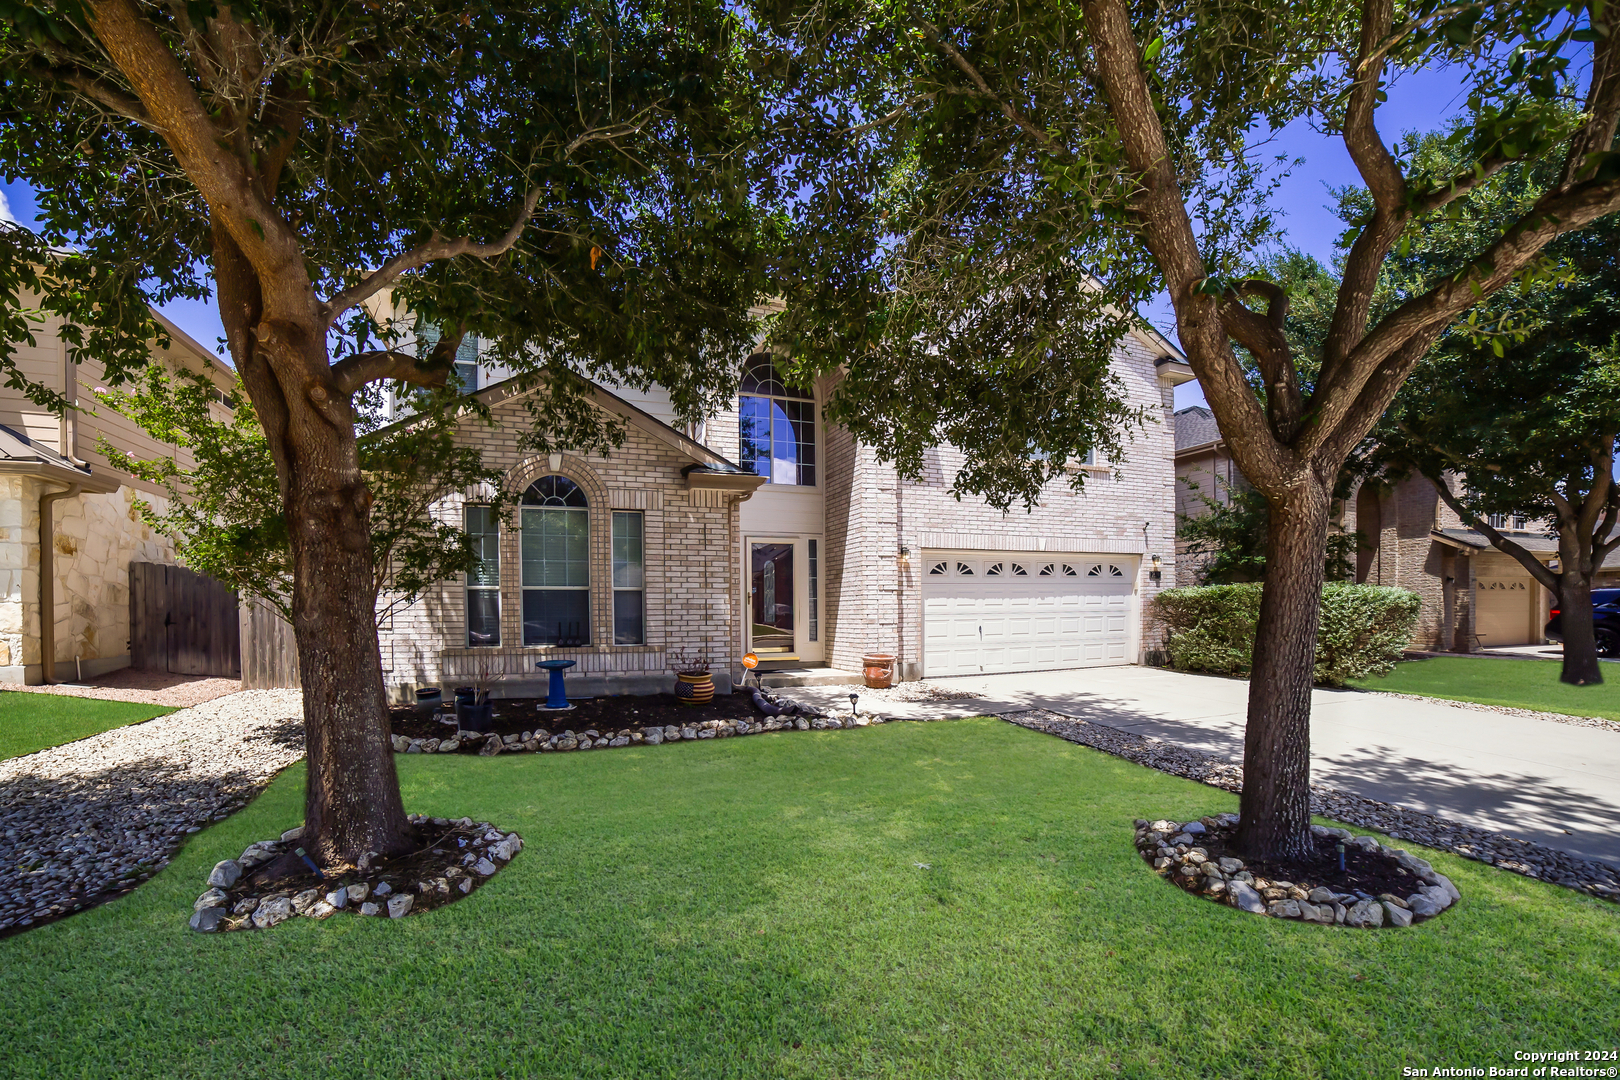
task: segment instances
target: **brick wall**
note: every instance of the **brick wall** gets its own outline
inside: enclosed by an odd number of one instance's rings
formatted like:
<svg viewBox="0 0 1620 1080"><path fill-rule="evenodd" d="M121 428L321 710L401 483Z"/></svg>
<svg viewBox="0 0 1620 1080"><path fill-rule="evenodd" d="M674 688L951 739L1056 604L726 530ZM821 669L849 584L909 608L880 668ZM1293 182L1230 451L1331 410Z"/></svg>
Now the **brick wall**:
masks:
<svg viewBox="0 0 1620 1080"><path fill-rule="evenodd" d="M402 697L411 686L467 684L485 667L497 678L497 693L532 693L542 681L534 665L538 659L564 658L578 661L568 676L579 692L644 692L669 686L676 657L706 657L724 686L736 674L731 667L741 652L742 625L734 598L740 594L737 497L712 490L689 490L680 469L691 462L667 445L631 425L624 445L607 455L565 453L554 471L547 457L521 452L516 444L529 419L519 400L496 406L494 427L469 419L457 440L480 448L487 463L506 469L506 488L520 492L536 479L556 471L577 483L586 494L590 515L590 645L576 648L522 645L520 511L516 511L500 535L501 646L467 647L464 581L445 582L387 621L381 635L384 663L393 692ZM643 514L645 557L645 645L612 645L611 511L632 509ZM460 526L463 504L488 495L471 491L441 500L432 511L436 519Z"/></svg>
<svg viewBox="0 0 1620 1080"><path fill-rule="evenodd" d="M920 481L900 480L872 447L859 446L844 432L832 431L825 442L828 471L826 502L828 664L843 669L857 668L863 651L895 652L903 675L914 678L921 666L923 548L1125 554L1136 556L1138 615L1145 600L1175 581L1172 387L1160 378L1152 351L1131 337L1121 348L1114 367L1132 403L1150 406L1150 421L1128 441L1124 460L1084 472L1085 488L1078 493L1061 480L1051 482L1034 508L1013 507L1006 515L977 498L956 499L949 489L963 457L950 446L929 452ZM1146 555L1162 556L1162 582L1150 582ZM910 548L909 566L897 559L901 546Z"/></svg>

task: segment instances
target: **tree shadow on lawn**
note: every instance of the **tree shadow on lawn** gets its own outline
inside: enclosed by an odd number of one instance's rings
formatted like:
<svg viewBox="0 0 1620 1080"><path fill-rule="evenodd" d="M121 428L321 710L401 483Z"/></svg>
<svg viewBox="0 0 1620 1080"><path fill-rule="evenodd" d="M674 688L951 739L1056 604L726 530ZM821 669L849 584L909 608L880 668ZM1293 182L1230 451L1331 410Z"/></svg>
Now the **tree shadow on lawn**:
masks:
<svg viewBox="0 0 1620 1080"><path fill-rule="evenodd" d="M1496 890L1572 916L1566 924L1495 918L1468 868L1456 872L1470 903L1406 937L1298 926L1224 910L1167 885L1138 858L1130 841L1133 808L1146 802L1175 817L1230 807L1232 796L1009 725L969 722L725 740L588 755L400 759L408 808L433 815L470 814L522 832L526 849L470 900L406 919L292 920L267 932L197 935L183 922L207 867L297 820L304 767L291 767L247 810L196 836L166 872L129 898L1 946L0 999L9 1021L0 1025L0 1060L27 1074L210 1076L262 1059L278 1074L627 1077L1143 1075L1367 1075L1400 1063L1391 1045L1470 1053L1503 1034L1566 1041L1595 1029L1604 985L1588 980L1569 1010L1549 1010L1547 987L1528 985L1536 1007L1501 1016L1502 949L1523 947L1513 935L1548 936L1531 960L1549 981L1579 978L1584 964L1620 966L1613 941L1598 950L1590 914L1519 878ZM1444 1024L1418 1005L1446 1001Z"/></svg>

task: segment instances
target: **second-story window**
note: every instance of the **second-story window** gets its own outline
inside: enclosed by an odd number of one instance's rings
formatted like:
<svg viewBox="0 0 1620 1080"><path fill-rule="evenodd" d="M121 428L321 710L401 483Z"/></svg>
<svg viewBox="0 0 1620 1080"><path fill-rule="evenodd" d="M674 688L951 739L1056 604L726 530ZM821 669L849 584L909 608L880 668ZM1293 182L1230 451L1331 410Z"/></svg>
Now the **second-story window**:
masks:
<svg viewBox="0 0 1620 1080"><path fill-rule="evenodd" d="M744 367L740 388L740 463L745 470L764 477L772 484L814 486L816 481L815 401L812 392L789 386L781 377L768 355L755 355Z"/></svg>

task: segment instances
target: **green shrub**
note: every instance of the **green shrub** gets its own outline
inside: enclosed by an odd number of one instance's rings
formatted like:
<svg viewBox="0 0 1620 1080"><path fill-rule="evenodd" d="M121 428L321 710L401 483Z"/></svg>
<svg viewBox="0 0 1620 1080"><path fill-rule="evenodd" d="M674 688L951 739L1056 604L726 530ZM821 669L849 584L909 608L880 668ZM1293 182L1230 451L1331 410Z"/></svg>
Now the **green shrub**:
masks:
<svg viewBox="0 0 1620 1080"><path fill-rule="evenodd" d="M1351 680L1389 673L1409 642L1419 609L1419 597L1410 591L1387 587L1331 583L1324 586L1314 671L1315 682L1335 687ZM1168 589L1153 600L1152 618L1162 630L1170 666L1182 670L1246 675L1252 667L1253 646L1260 607L1262 585L1254 583Z"/></svg>

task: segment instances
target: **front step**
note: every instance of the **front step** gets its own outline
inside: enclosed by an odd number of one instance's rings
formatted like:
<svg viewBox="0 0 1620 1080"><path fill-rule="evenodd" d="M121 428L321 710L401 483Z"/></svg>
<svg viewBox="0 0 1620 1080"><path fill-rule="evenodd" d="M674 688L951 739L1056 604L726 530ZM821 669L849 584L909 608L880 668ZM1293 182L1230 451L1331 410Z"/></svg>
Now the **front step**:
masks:
<svg viewBox="0 0 1620 1080"><path fill-rule="evenodd" d="M864 685L863 673L859 671L845 671L831 668L819 667L778 670L767 672L760 677L761 685L770 688L777 688L801 686L843 685Z"/></svg>

